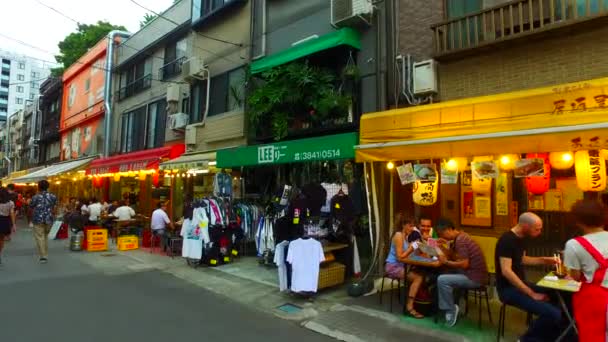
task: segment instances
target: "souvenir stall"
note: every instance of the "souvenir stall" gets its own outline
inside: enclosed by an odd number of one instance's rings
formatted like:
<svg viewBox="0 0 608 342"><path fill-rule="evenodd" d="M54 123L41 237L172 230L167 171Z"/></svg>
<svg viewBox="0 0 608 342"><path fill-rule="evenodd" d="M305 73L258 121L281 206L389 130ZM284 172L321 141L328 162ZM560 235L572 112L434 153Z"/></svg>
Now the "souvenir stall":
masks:
<svg viewBox="0 0 608 342"><path fill-rule="evenodd" d="M252 237L255 244L255 255L261 265L278 267L280 289L303 293L314 293L319 289L343 283L346 275L360 272L360 265L354 231L362 211L362 195L359 170L353 160L354 152L353 147L357 140L356 132L337 135L280 142L273 144L233 148L217 151L217 167L242 169L243 198L234 202L237 220L246 238Z"/></svg>
<svg viewBox="0 0 608 342"><path fill-rule="evenodd" d="M365 169L368 174L372 205L379 236L378 256L387 249L393 216L397 212L449 218L482 243L482 249L495 242L498 236L516 224L519 214L526 211L534 211L543 219L545 228L542 236L532 248L531 253L551 254L575 232L565 218L573 203L584 197L601 199L605 197L608 130L606 105L608 78L584 82L414 107L364 115L361 120L360 145L356 146L357 161L365 163Z"/></svg>

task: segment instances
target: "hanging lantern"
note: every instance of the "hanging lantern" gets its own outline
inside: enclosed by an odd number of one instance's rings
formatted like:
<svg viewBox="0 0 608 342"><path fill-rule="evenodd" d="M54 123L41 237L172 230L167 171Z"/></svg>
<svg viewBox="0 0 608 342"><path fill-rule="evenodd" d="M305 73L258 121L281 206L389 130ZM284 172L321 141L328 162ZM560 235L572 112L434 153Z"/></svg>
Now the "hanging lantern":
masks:
<svg viewBox="0 0 608 342"><path fill-rule="evenodd" d="M139 180L142 181L146 181L147 175L144 171L140 171L139 174Z"/></svg>
<svg viewBox="0 0 608 342"><path fill-rule="evenodd" d="M550 186L550 170L549 157L547 153L530 153L526 155L526 158L531 159L535 158L544 160L544 176L530 177L526 177L526 185L528 192L537 195L541 195L545 193L549 190Z"/></svg>
<svg viewBox="0 0 608 342"><path fill-rule="evenodd" d="M430 182L426 181L424 182L418 180L414 182L413 191L413 200L415 204L422 206L430 206L434 205L437 201L438 195L439 182L439 178L436 170L434 170L435 174L434 181Z"/></svg>
<svg viewBox="0 0 608 342"><path fill-rule="evenodd" d="M509 171L514 169L516 161L520 159L519 155L517 154L505 154L507 155L502 155L499 160L500 169L504 171Z"/></svg>
<svg viewBox="0 0 608 342"><path fill-rule="evenodd" d="M113 178L115 182L119 182L121 177L120 173L114 173Z"/></svg>
<svg viewBox="0 0 608 342"><path fill-rule="evenodd" d="M571 168L574 164L574 157L571 152L551 152L549 155L550 164L552 168L559 170L566 170Z"/></svg>
<svg viewBox="0 0 608 342"><path fill-rule="evenodd" d="M161 179L160 175L158 171L157 171L152 174L152 182L154 186L155 187L159 187L160 183L160 179Z"/></svg>
<svg viewBox="0 0 608 342"><path fill-rule="evenodd" d="M600 150L600 155L603 159L608 160L608 149L604 149Z"/></svg>
<svg viewBox="0 0 608 342"><path fill-rule="evenodd" d="M590 151L577 151L575 154L575 170L578 187L583 191L589 191L598 192L606 190L606 169L605 160L601 157L600 152L596 150Z"/></svg>

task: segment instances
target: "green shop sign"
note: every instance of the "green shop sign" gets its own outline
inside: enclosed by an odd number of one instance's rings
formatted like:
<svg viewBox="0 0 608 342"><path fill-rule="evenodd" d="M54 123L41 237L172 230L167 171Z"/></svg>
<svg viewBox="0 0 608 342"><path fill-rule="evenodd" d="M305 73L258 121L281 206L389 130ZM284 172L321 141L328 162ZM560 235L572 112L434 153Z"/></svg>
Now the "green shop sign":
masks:
<svg viewBox="0 0 608 342"><path fill-rule="evenodd" d="M245 166L267 165L316 161L344 159L350 159L355 157L354 147L358 141L358 137L357 133L347 133L321 137L296 140L263 145L240 147L221 150L217 151L217 168L231 168Z"/></svg>

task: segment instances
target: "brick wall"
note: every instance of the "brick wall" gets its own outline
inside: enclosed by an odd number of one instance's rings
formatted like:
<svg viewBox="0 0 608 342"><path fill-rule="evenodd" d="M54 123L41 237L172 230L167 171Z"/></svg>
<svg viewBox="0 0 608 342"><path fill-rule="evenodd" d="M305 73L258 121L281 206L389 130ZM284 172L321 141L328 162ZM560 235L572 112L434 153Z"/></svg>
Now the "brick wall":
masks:
<svg viewBox="0 0 608 342"><path fill-rule="evenodd" d="M431 58L433 51L433 32L430 25L443 21L444 17L444 0L398 0L398 8L399 46L397 54L408 54L412 55L415 61L419 61Z"/></svg>
<svg viewBox="0 0 608 342"><path fill-rule="evenodd" d="M497 45L493 50L451 61L442 61L439 68L440 96L442 101L493 94L578 81L608 76L608 27L601 27L578 32L566 32L560 31L551 37L536 39L510 46Z"/></svg>

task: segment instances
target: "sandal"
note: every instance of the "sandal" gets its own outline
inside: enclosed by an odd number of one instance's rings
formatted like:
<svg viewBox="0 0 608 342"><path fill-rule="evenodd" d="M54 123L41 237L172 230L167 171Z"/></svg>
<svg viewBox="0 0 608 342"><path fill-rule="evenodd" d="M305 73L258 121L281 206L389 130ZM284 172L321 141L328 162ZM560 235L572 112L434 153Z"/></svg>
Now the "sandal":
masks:
<svg viewBox="0 0 608 342"><path fill-rule="evenodd" d="M409 309L406 309L408 315L414 318L419 319L423 319L424 317L424 315L423 315L418 312L413 308Z"/></svg>

